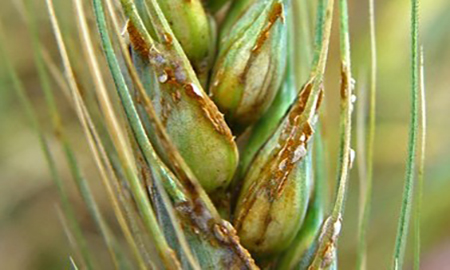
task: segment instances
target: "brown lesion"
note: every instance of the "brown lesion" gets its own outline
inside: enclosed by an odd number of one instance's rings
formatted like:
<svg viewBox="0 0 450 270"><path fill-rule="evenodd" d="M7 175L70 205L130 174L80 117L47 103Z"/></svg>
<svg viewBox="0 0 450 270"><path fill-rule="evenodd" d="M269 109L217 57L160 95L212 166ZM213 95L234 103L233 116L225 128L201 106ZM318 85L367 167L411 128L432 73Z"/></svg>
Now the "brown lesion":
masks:
<svg viewBox="0 0 450 270"><path fill-rule="evenodd" d="M229 251L229 255L223 255L224 257L221 263L225 263L233 269L236 267L246 267L242 269L258 269L249 252L241 246L239 239L235 230L232 225L225 221L218 218L213 217L210 211L201 199L197 197L198 198L191 198L187 201L178 203L176 207L178 213L182 219L182 223L194 233L201 236L204 240L208 241L214 247L222 247Z"/></svg>
<svg viewBox="0 0 450 270"><path fill-rule="evenodd" d="M196 90L193 87L197 87L191 83L186 85L185 83L184 88L186 95L194 99L198 102L201 109L204 115L211 123L216 131L223 135L230 141L234 141L234 138L230 130L225 121L223 114L221 114L215 104L208 98L204 92L200 95L195 91L201 91L200 89Z"/></svg>
<svg viewBox="0 0 450 270"><path fill-rule="evenodd" d="M348 99L349 87L350 87L348 77L349 72L348 67L345 63L341 63L341 87L340 91L341 97L344 101L347 97Z"/></svg>
<svg viewBox="0 0 450 270"><path fill-rule="evenodd" d="M263 46L269 37L270 31L273 27L276 21L279 19L284 23L283 10L283 4L278 2L273 4L273 7L268 15L267 24L261 32L258 37L255 44L251 50L251 53L244 69L238 78L240 83L244 84L246 80L247 74L254 60L257 56L261 50Z"/></svg>
<svg viewBox="0 0 450 270"><path fill-rule="evenodd" d="M279 2L275 3L274 3L272 8L268 16L268 23L266 26L260 34L257 40L255 45L252 50L253 53L258 53L265 42L268 38L270 33L270 31L277 20L280 19L284 24L284 15L283 17L284 8L283 4Z"/></svg>
<svg viewBox="0 0 450 270"><path fill-rule="evenodd" d="M135 51L139 53L143 59L148 59L148 58L150 54L150 48L148 44L143 38L136 27L135 26L131 21L128 21L127 26L127 30L129 34L130 41Z"/></svg>
<svg viewBox="0 0 450 270"><path fill-rule="evenodd" d="M200 187L191 180L188 175L182 175L180 181L176 180L179 183L183 183L181 190L186 196L187 200L174 203L174 208L176 211L179 219L184 228L191 231L203 239L203 241L208 241L214 247L220 247L227 251L228 255L223 255L222 263L229 265L229 269L258 269L249 252L241 245L235 229L230 224L214 214L202 198Z"/></svg>
<svg viewBox="0 0 450 270"><path fill-rule="evenodd" d="M284 15L283 17L284 8L283 4L279 2L274 3L268 15L267 24L261 32L258 37L255 44L251 50L251 53L245 67L240 75L238 79L241 84L245 84L248 72L254 61L264 45L270 36L270 32L277 20L280 19L283 24L284 22ZM269 67L272 64L270 59Z"/></svg>
<svg viewBox="0 0 450 270"><path fill-rule="evenodd" d="M173 44L173 39L172 35L166 32L163 35L163 39L165 44L169 46Z"/></svg>
<svg viewBox="0 0 450 270"><path fill-rule="evenodd" d="M166 48L160 47L161 51L158 50L158 45L150 47L148 43L143 38L133 23L130 21L127 25L127 29L129 33L131 43L135 51L145 60L149 59L157 74L164 74L168 77L162 85L166 84L170 85L172 91L180 89L184 89L187 96L195 99L200 107L203 114L211 123L214 129L227 138L230 142L234 141L231 131L227 125L223 116L219 111L216 105L208 98L203 90L200 90L201 86L198 86L189 80L187 70L179 61L175 60ZM196 94L193 87L199 87L199 90L203 93L200 95ZM171 40L172 37L169 35L164 38Z"/></svg>
<svg viewBox="0 0 450 270"><path fill-rule="evenodd" d="M181 87L184 82L177 78L175 74L174 68L166 66L163 69L164 74L167 76L167 80L163 83L161 84L168 84L177 88Z"/></svg>
<svg viewBox="0 0 450 270"><path fill-rule="evenodd" d="M177 90L171 93L172 99L175 104L179 102L181 99L181 94L179 90Z"/></svg>

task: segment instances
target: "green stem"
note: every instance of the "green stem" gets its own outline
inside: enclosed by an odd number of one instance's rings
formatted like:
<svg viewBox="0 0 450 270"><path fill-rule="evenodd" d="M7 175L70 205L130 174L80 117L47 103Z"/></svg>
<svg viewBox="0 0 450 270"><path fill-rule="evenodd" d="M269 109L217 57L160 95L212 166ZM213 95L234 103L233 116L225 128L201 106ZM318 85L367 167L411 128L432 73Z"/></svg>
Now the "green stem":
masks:
<svg viewBox="0 0 450 270"><path fill-rule="evenodd" d="M334 0L329 0L325 9L324 5L324 1L319 2L317 23L322 27L316 27L316 35L314 55L310 79L313 86L304 110L307 119L312 122L312 120L316 114L317 104L320 94L323 90L323 79L327 60L331 30L334 6Z"/></svg>
<svg viewBox="0 0 450 270"><path fill-rule="evenodd" d="M338 187L336 197L331 215L325 220L318 240L319 244L312 262L309 268L310 270L328 268L334 264L336 259L335 256L337 248L337 244L342 224L342 218L347 195L349 171L352 163L351 156L351 150L352 110L352 81L351 70L350 47L350 42L348 24L347 0L340 0L340 35L341 57L341 87L340 91L341 101L340 128L340 141L338 171Z"/></svg>
<svg viewBox="0 0 450 270"><path fill-rule="evenodd" d="M411 210L413 202L414 177L416 158L416 153L418 132L419 100L419 90L418 41L418 34L419 20L418 16L419 10L419 0L411 0L411 64L412 62L411 71L412 80L411 93L411 115L409 136L408 149L408 155L406 167L405 183L404 188L400 215L392 265L392 269L402 269L406 247L406 243L409 229L409 224L411 216Z"/></svg>
<svg viewBox="0 0 450 270"><path fill-rule="evenodd" d="M348 24L348 15L347 0L340 0L340 36L342 69L341 96L341 108L340 129L341 127L340 144L339 164L338 173L338 189L335 203L333 211L333 218L336 222L342 216L344 209L345 201L347 193L348 173L352 164L351 155L351 137L352 123L351 119L353 103L352 102L352 81L350 51L350 42Z"/></svg>
<svg viewBox="0 0 450 270"><path fill-rule="evenodd" d="M314 54L313 58L312 67L316 67L318 64L320 56L321 47L323 39L323 28L325 13L325 0L319 0L317 6L316 27L315 26Z"/></svg>

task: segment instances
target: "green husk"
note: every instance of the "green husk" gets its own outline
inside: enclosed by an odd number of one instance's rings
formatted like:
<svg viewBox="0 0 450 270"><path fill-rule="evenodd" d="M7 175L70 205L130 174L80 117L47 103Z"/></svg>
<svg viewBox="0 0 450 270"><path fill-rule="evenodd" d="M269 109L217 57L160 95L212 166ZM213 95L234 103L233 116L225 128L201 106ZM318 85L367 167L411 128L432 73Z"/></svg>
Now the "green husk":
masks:
<svg viewBox="0 0 450 270"><path fill-rule="evenodd" d="M297 153L302 160L289 172L282 178L274 178L264 177L265 175L270 176L273 174L283 174L279 171L274 171L274 163L263 163L263 160L256 159L244 181L244 185L241 190L241 194L238 201L236 209L234 223L238 231L241 242L247 248L254 254L260 256L269 254L274 255L286 249L292 241L302 225L306 212L312 186L311 154L304 157L300 156L306 153ZM260 169L267 166L272 171ZM299 151L307 151L300 146Z"/></svg>
<svg viewBox="0 0 450 270"><path fill-rule="evenodd" d="M255 122L264 114L272 103L281 85L284 75L286 65L287 49L287 25L286 21L288 1L268 0L259 0L253 2L238 19L226 35L222 36L219 46L219 53L215 63L210 89L211 96L230 124L238 133Z"/></svg>
<svg viewBox="0 0 450 270"><path fill-rule="evenodd" d="M150 169L152 172L153 183L149 186L153 206L155 209L161 226L168 241L177 253L183 269L192 269L185 257L184 252L180 247L176 225L183 229L181 231L189 244L190 249L194 255L200 269L213 269L218 267L220 269L255 269L257 268L253 261L246 256L242 257L237 250L230 249L230 246L224 242L220 235L223 233L229 233L233 234L234 230L229 223L223 220L219 222L216 215L204 202L196 202L196 198L186 190L176 178L161 161L155 160ZM167 203L162 198L161 190L158 189L157 182L161 183L168 195L174 207L174 212L176 216L175 220L170 220L170 216L167 211ZM195 213L195 207L202 207L202 214ZM215 219L217 223L211 226L207 224L211 222ZM241 247L240 250L246 252Z"/></svg>
<svg viewBox="0 0 450 270"><path fill-rule="evenodd" d="M332 0L326 10L327 18L317 26L317 33L316 52L313 69L308 81L303 87L297 99L274 134L259 152L255 158L245 178L236 209L234 222L242 241L252 252L261 253L272 253L281 252L292 241L299 230L305 216L311 190L308 181L308 171L304 166L309 163L305 157L309 156L314 129L317 119L317 113L323 93L322 83L328 49L333 5ZM278 209L272 209L272 206L283 202L287 205ZM269 230L271 242L263 243ZM278 212L296 213L292 216L284 216ZM282 229L278 228L276 224L283 224L286 223L286 227ZM256 219L248 219L249 215L256 215ZM325 9L321 6L319 14L324 13ZM273 227L269 228L272 222Z"/></svg>
<svg viewBox="0 0 450 270"><path fill-rule="evenodd" d="M159 0L158 3L175 37L178 41L196 73L203 86L206 87L210 68L214 57L215 49L215 41L214 28L216 27L214 19L208 15L204 9L200 0L177 0L173 1ZM148 17L144 21L149 33L154 33L151 37L161 42L170 42L171 36L166 33L161 33L161 31L167 31L164 28L158 29L159 24L154 22L154 18L145 16L148 10L147 6L151 4L149 0L140 0L136 2L137 10L142 17Z"/></svg>
<svg viewBox="0 0 450 270"><path fill-rule="evenodd" d="M222 115L214 104L204 92L177 40L174 36L156 1L151 0L149 16L157 33L172 36L172 42L168 44L154 39L149 35L132 2L122 1L129 17L128 30L133 47L139 59L135 58L138 73L144 84L145 93L138 92L140 100L150 98L158 116L163 124L168 135L205 190L209 192L228 187L237 166L238 154L234 139ZM172 166L172 162L157 139L157 131L147 126L146 132L155 146L158 153L166 163Z"/></svg>
<svg viewBox="0 0 450 270"><path fill-rule="evenodd" d="M234 0L231 4L229 9L224 20L221 25L220 30L220 43L222 43L226 41L227 37L232 27L234 27L239 19L241 18L253 3L257 1L258 0ZM215 0L211 0L211 2L217 1Z"/></svg>
<svg viewBox="0 0 450 270"><path fill-rule="evenodd" d="M321 225L324 219L324 215L326 203L327 187L327 180L324 173L325 167L323 157L324 154L322 137L319 129L314 146L314 160L314 187L311 201L308 206L308 210L303 224L299 232L289 247L280 257L277 262L277 269L283 270L296 269L305 269L310 263L311 255L313 254L317 244L315 240L319 234Z"/></svg>
<svg viewBox="0 0 450 270"><path fill-rule="evenodd" d="M229 0L203 0L204 4L208 9L210 12L215 13L221 10L221 8L229 2L231 1ZM234 3L239 1L232 1Z"/></svg>
<svg viewBox="0 0 450 270"><path fill-rule="evenodd" d="M226 260L234 262L240 263L251 269L255 267L253 261L247 251L240 246L236 239L234 230L229 224L222 220L204 192L195 180L190 174L190 170L182 165L183 171L178 166L176 171L181 177L179 183L179 188L174 188L173 184L168 184L170 179L177 181L172 178L161 179L162 184L167 190L168 196L181 196L180 189L185 189L182 192L186 194L186 200L178 203L174 209L185 219L189 220L192 227L209 237L206 239L217 246L224 248L229 256ZM116 81L122 96L122 102L126 101L124 108L130 112L127 116L130 118L131 128L135 137L138 146L149 168L157 172L152 175L162 175L167 174L170 172L167 168L165 172L157 171L164 168L164 163L162 163L154 150L152 145L146 136L139 118L128 91L123 74L119 72L119 68L116 56L112 53L110 41L104 36L104 43L113 76ZM150 109L153 109L152 104L147 100ZM139 83L134 81L134 74L132 80L139 87ZM178 158L174 158L173 162L177 162ZM180 199L180 197L171 197L175 199ZM188 225L185 221L182 225ZM129 62L126 60L128 69ZM172 149L171 154L175 153ZM99 10L102 6L98 6Z"/></svg>
<svg viewBox="0 0 450 270"><path fill-rule="evenodd" d="M248 140L240 156L241 156L238 174L241 179L243 177L255 155L267 141L274 132L282 120L290 106L291 106L297 95L298 90L295 83L294 66L294 61L291 60L294 56L294 29L292 11L289 11L286 20L288 27L288 48L286 74L282 85L273 102L265 114L255 124L251 129Z"/></svg>

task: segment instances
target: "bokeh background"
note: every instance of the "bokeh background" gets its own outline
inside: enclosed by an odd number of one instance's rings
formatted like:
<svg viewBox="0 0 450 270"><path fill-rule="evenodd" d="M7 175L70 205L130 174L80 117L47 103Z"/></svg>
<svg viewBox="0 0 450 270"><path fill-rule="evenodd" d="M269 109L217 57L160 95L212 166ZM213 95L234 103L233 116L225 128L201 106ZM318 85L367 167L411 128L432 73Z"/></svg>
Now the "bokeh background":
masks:
<svg viewBox="0 0 450 270"><path fill-rule="evenodd" d="M33 131L19 103L0 59L0 269L10 270L35 269L69 269L69 256L72 252L58 213L59 198ZM377 126L375 145L375 168L372 211L368 236L369 250L368 264L370 269L388 269L391 261L403 187L408 133L410 102L410 0L377 0L376 5L376 26L378 53ZM420 39L424 48L427 101L428 131L424 199L422 216L423 220L422 269L444 270L450 268L450 51L450 2L446 0L421 1L421 19ZM15 0L1 0L0 19L7 37L6 48L23 81L43 124L49 131L49 141L60 165L59 169L65 180L78 216L91 245L103 250L101 237L85 210L84 205L71 183L69 172L61 157L61 151L50 131L47 111L34 64L29 34L14 4ZM324 119L330 182L335 178L335 165L337 158L339 67L339 50L337 29L335 24L330 54L330 62L327 69L326 108ZM369 62L368 1L349 0L353 67L358 90L366 87ZM77 147L80 161L92 184L108 218L113 220L100 185L83 136L75 116L64 96L59 92L57 96L70 139ZM345 215L343 232L340 243L339 262L342 269L354 269L355 261L358 201L358 176L354 168L350 181L350 191ZM57 51L46 13L44 1L33 0L35 4L34 14L38 18L41 37L48 51L57 59ZM69 43L75 43L78 38L71 1L54 0ZM87 69L82 60L74 60L78 70ZM83 80L85 90L92 86L90 80ZM408 262L413 257L408 249ZM98 257L102 259L103 253L99 252Z"/></svg>

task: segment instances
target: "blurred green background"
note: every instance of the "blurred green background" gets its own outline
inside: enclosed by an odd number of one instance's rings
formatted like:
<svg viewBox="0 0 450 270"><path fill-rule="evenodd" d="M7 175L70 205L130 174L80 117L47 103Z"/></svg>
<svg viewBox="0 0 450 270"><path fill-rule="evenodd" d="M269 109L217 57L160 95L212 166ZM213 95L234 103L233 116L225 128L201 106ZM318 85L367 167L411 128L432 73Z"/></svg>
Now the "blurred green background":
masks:
<svg viewBox="0 0 450 270"><path fill-rule="evenodd" d="M59 199L34 134L19 104L0 58L0 269L67 269L72 251L57 212ZM377 128L375 146L375 169L372 212L368 236L369 248L369 269L387 269L391 261L404 179L410 104L410 2L406 0L377 0L376 5L376 23L378 58ZM421 1L421 42L424 46L428 125L427 153L423 213L422 269L450 269L450 170L450 55L450 2L446 0ZM34 64L29 35L12 0L1 0L0 19L7 37L7 49L45 126L49 124L48 117ZM337 137L339 102L339 49L337 29L335 24L327 71L326 104L324 124L329 160L331 182L335 177L335 165L337 158ZM368 1L349 0L353 66L358 89L367 86L367 70L369 66ZM355 261L358 200L358 177L354 168L350 182L350 194L347 204L339 254L340 269L354 269ZM97 191L95 195L101 198L105 196L102 191L78 123L64 96L59 92L58 99L65 114L65 122L71 139L79 149L79 159ZM64 162L60 162L60 170L66 181L80 221L92 246L102 246L102 240L84 209L84 205L71 185L70 176ZM34 13L38 18L41 37L50 53L57 59L57 52L43 1L36 0ZM57 10L70 42L78 39L71 1L55 0ZM57 158L61 156L59 146L51 134L48 139ZM83 61L74 64L81 70L86 69ZM91 86L88 80L85 89Z"/></svg>

